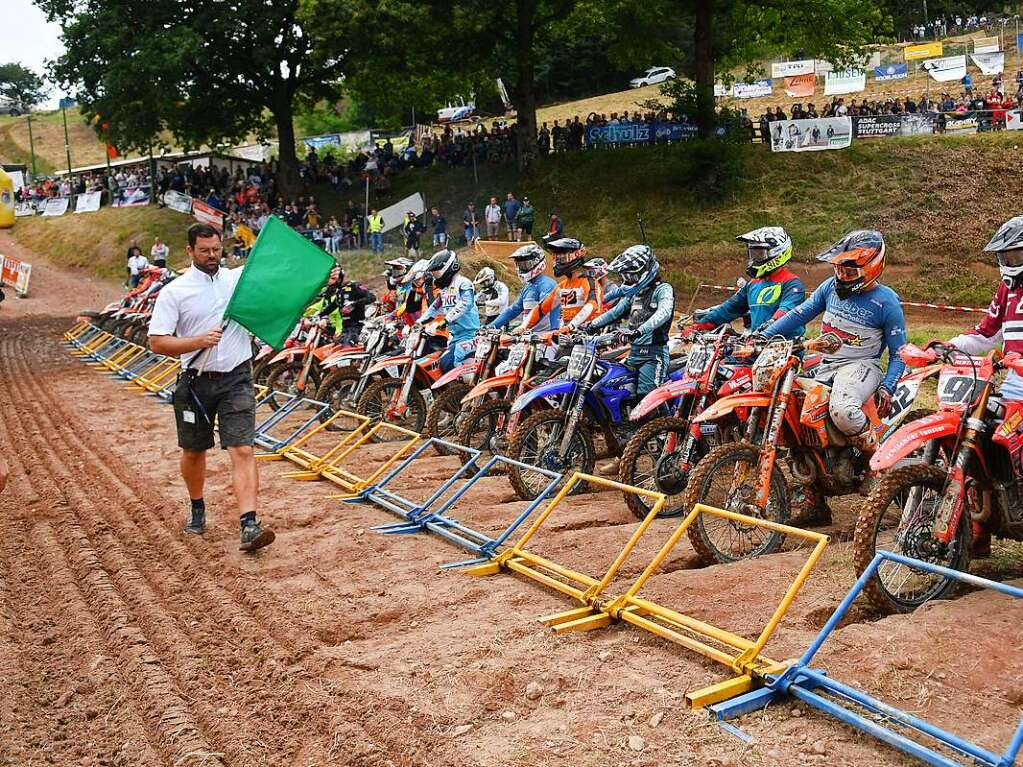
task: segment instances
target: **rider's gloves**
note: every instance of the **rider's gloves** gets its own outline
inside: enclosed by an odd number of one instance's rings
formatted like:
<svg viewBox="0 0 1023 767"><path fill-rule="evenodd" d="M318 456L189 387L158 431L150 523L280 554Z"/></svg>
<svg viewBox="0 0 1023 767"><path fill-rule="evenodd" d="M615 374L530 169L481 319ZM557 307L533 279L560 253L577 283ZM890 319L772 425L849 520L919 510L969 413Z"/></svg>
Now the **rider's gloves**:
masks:
<svg viewBox="0 0 1023 767"><path fill-rule="evenodd" d="M627 328L622 330L618 331L618 337L622 343L628 343L635 337L639 334L637 330L631 328Z"/></svg>
<svg viewBox="0 0 1023 767"><path fill-rule="evenodd" d="M592 322L583 322L576 327L578 331L585 334L589 334L593 332Z"/></svg>
<svg viewBox="0 0 1023 767"><path fill-rule="evenodd" d="M699 332L713 329L714 325L712 323L694 322L681 327L683 336L692 336Z"/></svg>
<svg viewBox="0 0 1023 767"><path fill-rule="evenodd" d="M891 414L893 409L892 398L892 393L886 388L882 386L876 391L877 411L879 417L884 418Z"/></svg>

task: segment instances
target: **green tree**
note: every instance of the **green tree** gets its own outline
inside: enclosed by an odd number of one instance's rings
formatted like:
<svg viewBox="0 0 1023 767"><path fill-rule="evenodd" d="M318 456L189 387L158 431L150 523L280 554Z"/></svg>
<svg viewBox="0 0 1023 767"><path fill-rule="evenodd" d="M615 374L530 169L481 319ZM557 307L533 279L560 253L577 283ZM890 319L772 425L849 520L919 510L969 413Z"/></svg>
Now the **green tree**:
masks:
<svg viewBox="0 0 1023 767"><path fill-rule="evenodd" d="M0 65L0 94L21 104L24 108L29 109L43 101L46 96L46 92L43 80L36 73L19 63L13 62Z"/></svg>
<svg viewBox="0 0 1023 767"><path fill-rule="evenodd" d="M185 148L239 142L253 135L262 139L275 132L279 142L279 174L282 191L293 194L299 183L293 119L296 106L339 99L345 61L343 41L329 57L314 46L314 41L297 13L300 0L194 0L188 3L172 0L35 0L48 16L61 24L67 51L52 66L53 79L72 90L87 112L102 117L96 128L108 123L109 138L128 148L158 143L166 130Z"/></svg>

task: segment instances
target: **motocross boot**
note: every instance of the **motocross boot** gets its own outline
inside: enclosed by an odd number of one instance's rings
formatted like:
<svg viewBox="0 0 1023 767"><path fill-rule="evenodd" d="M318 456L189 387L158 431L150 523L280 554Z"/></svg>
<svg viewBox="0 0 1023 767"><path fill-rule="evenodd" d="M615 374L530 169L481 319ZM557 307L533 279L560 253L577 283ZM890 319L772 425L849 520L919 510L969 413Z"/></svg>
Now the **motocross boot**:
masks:
<svg viewBox="0 0 1023 767"><path fill-rule="evenodd" d="M877 450L878 444L877 438L872 429L869 427L859 434L847 437L850 444L861 452L864 456L870 456Z"/></svg>
<svg viewBox="0 0 1023 767"><path fill-rule="evenodd" d="M991 556L991 534L983 529L980 523L971 520L972 533L971 536L971 557L984 558Z"/></svg>
<svg viewBox="0 0 1023 767"><path fill-rule="evenodd" d="M823 494L814 485L800 485L793 488L790 505L792 515L786 523L796 527L807 528L822 527L832 524L832 512Z"/></svg>

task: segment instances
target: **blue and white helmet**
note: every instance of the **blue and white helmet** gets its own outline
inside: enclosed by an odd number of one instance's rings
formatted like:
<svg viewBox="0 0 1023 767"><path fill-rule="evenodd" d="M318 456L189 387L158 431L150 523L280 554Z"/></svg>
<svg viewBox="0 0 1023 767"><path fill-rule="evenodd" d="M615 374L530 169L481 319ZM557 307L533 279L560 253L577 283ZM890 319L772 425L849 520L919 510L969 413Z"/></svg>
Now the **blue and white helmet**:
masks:
<svg viewBox="0 0 1023 767"><path fill-rule="evenodd" d="M608 266L608 271L616 273L620 275L625 286L636 291L643 290L656 280L659 270L659 265L649 245L633 245L617 256Z"/></svg>

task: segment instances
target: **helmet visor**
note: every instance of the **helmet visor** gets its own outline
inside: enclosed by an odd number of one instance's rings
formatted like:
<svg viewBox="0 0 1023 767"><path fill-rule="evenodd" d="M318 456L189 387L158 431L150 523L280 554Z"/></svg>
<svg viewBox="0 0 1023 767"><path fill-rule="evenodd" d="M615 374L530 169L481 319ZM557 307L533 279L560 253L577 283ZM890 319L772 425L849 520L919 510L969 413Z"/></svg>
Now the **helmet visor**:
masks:
<svg viewBox="0 0 1023 767"><path fill-rule="evenodd" d="M620 275L624 284L628 286L636 285L640 282L644 272L638 271L631 271L629 272L622 272Z"/></svg>
<svg viewBox="0 0 1023 767"><path fill-rule="evenodd" d="M772 258L770 248L766 245L752 244L748 246L748 258L750 263L756 265L760 265L768 262Z"/></svg>
<svg viewBox="0 0 1023 767"><path fill-rule="evenodd" d="M1023 266L1023 249L1013 249L1015 250L1001 251L997 252L997 261L1000 266L1013 267L1019 267Z"/></svg>

